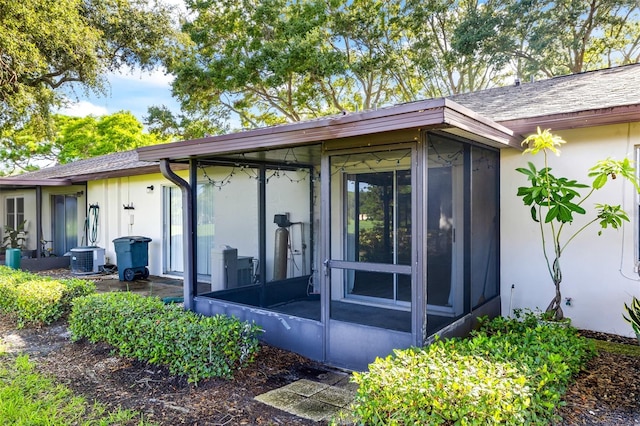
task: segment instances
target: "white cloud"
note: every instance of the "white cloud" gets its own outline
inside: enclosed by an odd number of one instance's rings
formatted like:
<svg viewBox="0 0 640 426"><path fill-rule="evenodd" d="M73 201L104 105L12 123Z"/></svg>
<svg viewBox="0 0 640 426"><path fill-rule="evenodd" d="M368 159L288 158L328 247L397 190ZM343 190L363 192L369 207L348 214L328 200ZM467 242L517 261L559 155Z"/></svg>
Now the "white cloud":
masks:
<svg viewBox="0 0 640 426"><path fill-rule="evenodd" d="M66 107L60 109L59 112L61 114L76 117L84 117L89 115L100 116L105 115L110 113L107 108L97 105L85 100L79 100L81 101L69 103Z"/></svg>

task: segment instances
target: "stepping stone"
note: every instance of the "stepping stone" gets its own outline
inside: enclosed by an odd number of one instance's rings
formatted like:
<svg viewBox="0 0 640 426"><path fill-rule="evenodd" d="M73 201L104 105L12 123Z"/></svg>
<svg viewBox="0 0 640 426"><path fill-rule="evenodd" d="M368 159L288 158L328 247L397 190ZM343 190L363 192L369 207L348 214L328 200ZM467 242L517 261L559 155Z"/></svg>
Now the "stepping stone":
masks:
<svg viewBox="0 0 640 426"><path fill-rule="evenodd" d="M333 386L344 389L355 394L359 386L357 383L351 382L351 376L349 375L333 385Z"/></svg>
<svg viewBox="0 0 640 426"><path fill-rule="evenodd" d="M305 397L309 397L327 388L329 385L312 381L306 379L302 379L285 386L280 389L285 389L290 392L296 393Z"/></svg>
<svg viewBox="0 0 640 426"><path fill-rule="evenodd" d="M299 394L287 391L285 388L279 388L257 396L253 399L282 410L287 411L292 406L297 404L306 399L307 398Z"/></svg>
<svg viewBox="0 0 640 426"><path fill-rule="evenodd" d="M312 396L312 398L331 405L341 408L347 407L354 399L354 394L347 390L335 387L329 387L325 389Z"/></svg>
<svg viewBox="0 0 640 426"><path fill-rule="evenodd" d="M289 408L287 411L297 416L316 421L328 419L336 415L339 409L332 405L321 402L312 398L308 398Z"/></svg>

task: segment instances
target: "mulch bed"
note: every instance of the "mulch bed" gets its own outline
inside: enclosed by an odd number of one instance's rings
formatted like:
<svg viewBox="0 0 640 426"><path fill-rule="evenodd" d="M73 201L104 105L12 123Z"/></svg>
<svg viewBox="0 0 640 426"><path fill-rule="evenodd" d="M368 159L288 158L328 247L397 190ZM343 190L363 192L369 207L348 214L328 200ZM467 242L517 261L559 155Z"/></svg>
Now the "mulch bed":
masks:
<svg viewBox="0 0 640 426"><path fill-rule="evenodd" d="M171 375L166 368L156 366L115 356L108 345L84 342L70 343L64 322L39 329L15 330L10 321L0 316L0 336L18 335L26 345L24 349L36 363L39 370L67 386L90 401L96 401L114 408L129 408L144 413L147 419L162 425L312 425L319 424L254 401L255 396L302 378L310 378L326 371L322 366L296 354L263 345L255 362L235 375L233 380L213 379L200 382L196 385L188 383L184 378Z"/></svg>
<svg viewBox="0 0 640 426"><path fill-rule="evenodd" d="M114 356L109 346L84 342L70 343L64 322L37 330L26 329L17 331L7 319L0 317L0 336L19 335L25 343L25 349L43 372L54 377L91 401L95 400L112 407L131 408L144 413L148 419L162 425L310 425L319 423L303 419L257 402L253 398L260 394L302 378L312 378L325 370L323 366L298 355L268 346L263 346L256 362L238 373L233 380L207 380L195 385L187 383L185 379L173 376L164 368ZM640 357L601 353L591 361L568 390L565 399L566 405L557 410L563 421L559 425L629 425L640 424ZM585 336L636 345L636 340L599 333L583 332Z"/></svg>
<svg viewBox="0 0 640 426"><path fill-rule="evenodd" d="M566 405L556 410L563 419L562 425L640 425L640 357L601 352L595 358L590 361L566 392L564 399ZM582 330L581 334L586 337L618 343L633 345L638 345L638 340L615 335Z"/></svg>

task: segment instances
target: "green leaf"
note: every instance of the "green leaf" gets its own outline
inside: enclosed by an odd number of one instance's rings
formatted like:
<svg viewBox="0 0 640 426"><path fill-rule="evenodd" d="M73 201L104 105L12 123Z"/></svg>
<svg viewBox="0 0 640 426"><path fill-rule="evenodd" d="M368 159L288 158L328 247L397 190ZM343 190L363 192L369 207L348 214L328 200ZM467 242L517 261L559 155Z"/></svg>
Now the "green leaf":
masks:
<svg viewBox="0 0 640 426"><path fill-rule="evenodd" d="M598 174L596 178L594 180L592 186L595 189L599 189L603 187L606 183L607 181L607 175L605 174Z"/></svg>
<svg viewBox="0 0 640 426"><path fill-rule="evenodd" d="M550 208L545 217L545 223L548 223L554 220L559 220L559 216L560 212L558 206L554 206Z"/></svg>
<svg viewBox="0 0 640 426"><path fill-rule="evenodd" d="M537 217L537 208L534 206L532 206L530 212L531 212L531 216L532 218L535 222L539 222L538 218Z"/></svg>

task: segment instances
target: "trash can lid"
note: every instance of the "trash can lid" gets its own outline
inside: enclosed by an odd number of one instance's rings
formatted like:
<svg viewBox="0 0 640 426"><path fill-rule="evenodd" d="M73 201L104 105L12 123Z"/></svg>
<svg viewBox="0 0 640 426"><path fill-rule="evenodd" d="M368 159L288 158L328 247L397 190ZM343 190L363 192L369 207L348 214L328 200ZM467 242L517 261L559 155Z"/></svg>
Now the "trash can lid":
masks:
<svg viewBox="0 0 640 426"><path fill-rule="evenodd" d="M152 241L152 239L148 237L140 236L122 236L124 237L120 237L113 240L114 243L127 243L144 242L148 242Z"/></svg>

